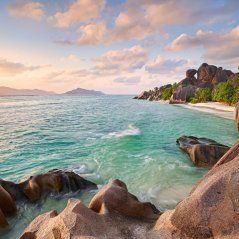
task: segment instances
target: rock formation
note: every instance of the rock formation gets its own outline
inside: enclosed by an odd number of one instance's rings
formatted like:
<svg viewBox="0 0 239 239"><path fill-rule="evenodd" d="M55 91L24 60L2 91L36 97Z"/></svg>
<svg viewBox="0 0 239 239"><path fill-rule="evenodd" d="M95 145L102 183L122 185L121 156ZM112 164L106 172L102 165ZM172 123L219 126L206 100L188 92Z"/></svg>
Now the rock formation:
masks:
<svg viewBox="0 0 239 239"><path fill-rule="evenodd" d="M170 99L170 104L177 104L186 103L188 97L192 96L196 92L197 88L196 86L190 84L186 86L184 86L180 85L172 95Z"/></svg>
<svg viewBox="0 0 239 239"><path fill-rule="evenodd" d="M199 67L198 72L198 77L199 82L209 82L213 85L220 83L225 81L234 74L232 71L224 69L221 68L223 67L217 67L213 65L209 65L206 63L204 63Z"/></svg>
<svg viewBox="0 0 239 239"><path fill-rule="evenodd" d="M1 209L0 210L0 229L4 229L4 228L8 227L9 224L8 223L6 218Z"/></svg>
<svg viewBox="0 0 239 239"><path fill-rule="evenodd" d="M143 239L147 238L147 233L161 213L150 203L142 203L133 195L129 193L125 184L119 180L113 180L98 193L95 196L90 203L89 208L87 208L79 199L70 199L65 209L58 215L56 211L52 211L39 216L29 225L23 233L20 239L28 239L32 238L39 239L47 238L51 239L62 238L114 238L134 238Z"/></svg>
<svg viewBox="0 0 239 239"><path fill-rule="evenodd" d="M180 239L187 238L199 239L204 238L212 238L216 239L227 238L239 238L239 193L238 189L239 175L239 140L219 161L194 187L188 196L188 197L178 204L175 209L167 212L160 217L151 233L152 238L162 238L169 239L176 238Z"/></svg>
<svg viewBox="0 0 239 239"><path fill-rule="evenodd" d="M170 99L170 103L172 104L185 103L189 97L193 96L198 88L209 88L211 91L215 85L221 82L224 82L229 79L233 79L236 74L229 70L223 69L221 67L217 67L213 65L210 65L204 62L197 70L193 69L188 69L186 72L186 77L178 83L177 89L173 92ZM162 95L159 91L166 87L173 86L169 84L168 85L162 86L153 90L147 91L142 92L139 96L134 97L134 99L155 100L160 100ZM197 77L194 76L197 74Z"/></svg>
<svg viewBox="0 0 239 239"><path fill-rule="evenodd" d="M142 100L146 100L150 97L150 93L146 91L143 91L143 92L138 95L139 96L133 97L136 99Z"/></svg>
<svg viewBox="0 0 239 239"><path fill-rule="evenodd" d="M155 206L150 203L142 203L138 201L137 197L128 192L127 187L122 181L118 180L113 180L94 196L89 205L89 208L98 213L104 213L105 210L118 212L120 214L126 216L142 219L154 220L158 218L159 212Z"/></svg>
<svg viewBox="0 0 239 239"><path fill-rule="evenodd" d="M235 105L235 119L238 132L239 130L239 103L238 101Z"/></svg>
<svg viewBox="0 0 239 239"><path fill-rule="evenodd" d="M161 99L163 91L164 90L172 87L171 83L166 85L162 86L158 88L156 87L154 90L146 91L141 92L139 95L134 97L133 99L146 100L153 101L157 101Z"/></svg>
<svg viewBox="0 0 239 239"><path fill-rule="evenodd" d="M205 138L199 138L191 136L183 136L179 138L178 137L177 142L181 149L185 151L190 157L193 162L196 166L209 168L216 164L221 157L231 148L227 147L229 146L223 145L213 140Z"/></svg>
<svg viewBox="0 0 239 239"><path fill-rule="evenodd" d="M7 220L5 216L11 216L15 214L17 209L16 207L16 203L15 202L8 192L0 185L0 229L8 226L8 224Z"/></svg>
<svg viewBox="0 0 239 239"><path fill-rule="evenodd" d="M238 189L239 179L239 140L235 145L227 152L207 174L194 186L189 195L172 210L168 210L161 215L151 204L142 204L133 195L128 193L127 189L124 183L118 180L112 182L103 188L92 200L90 204L90 209L85 206L78 200L74 199L70 199L67 206L64 211L59 214L54 211L49 212L37 217L24 231L20 239L41 239L46 238L53 239L60 238L64 239L69 238L119 238L178 239L226 239L239 238L239 193ZM156 223L151 223L159 216ZM141 207L145 213L142 214Z"/></svg>
<svg viewBox="0 0 239 239"><path fill-rule="evenodd" d="M96 184L86 180L73 172L69 172L55 169L45 173L32 176L28 179L18 184L0 179L0 229L7 225L4 221L6 221L5 216L10 216L16 214L16 202L23 200L33 202L40 200L40 198L50 192L65 192L82 190L87 189L97 188Z"/></svg>
<svg viewBox="0 0 239 239"><path fill-rule="evenodd" d="M222 69L222 67L217 67L213 65L208 65L207 63L203 63L198 69L199 70L191 69L190 69L186 71L186 78L182 80L179 84L179 86L176 90L172 95L170 99L170 103L174 104L177 103L185 103L188 97L189 97L193 96L197 89L200 88L208 88L211 90L213 89L214 85L225 81L234 75L233 71ZM194 77L197 72L197 78Z"/></svg>

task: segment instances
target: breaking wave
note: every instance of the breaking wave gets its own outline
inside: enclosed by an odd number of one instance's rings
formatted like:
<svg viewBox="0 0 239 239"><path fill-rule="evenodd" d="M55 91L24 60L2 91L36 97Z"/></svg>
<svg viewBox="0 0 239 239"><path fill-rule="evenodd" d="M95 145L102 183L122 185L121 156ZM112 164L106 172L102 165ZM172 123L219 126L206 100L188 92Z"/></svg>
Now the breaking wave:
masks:
<svg viewBox="0 0 239 239"><path fill-rule="evenodd" d="M139 128L138 128L132 124L129 124L127 128L128 129L126 129L122 131L109 133L106 137L106 138L110 138L114 137L119 138L127 136L141 135L139 134L141 133Z"/></svg>

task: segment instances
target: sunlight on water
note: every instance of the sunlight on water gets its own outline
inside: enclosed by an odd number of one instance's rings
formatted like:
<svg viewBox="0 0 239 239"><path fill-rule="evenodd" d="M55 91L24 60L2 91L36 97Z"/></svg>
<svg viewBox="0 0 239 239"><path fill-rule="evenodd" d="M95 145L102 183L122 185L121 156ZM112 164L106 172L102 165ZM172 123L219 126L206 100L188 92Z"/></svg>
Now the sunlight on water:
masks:
<svg viewBox="0 0 239 239"><path fill-rule="evenodd" d="M43 172L54 168L69 169L96 183L101 187L111 179L116 178L123 180L127 185L130 191L143 201L150 201L160 208L165 209L174 207L176 203L185 197L195 182L205 174L206 170L194 167L187 155L182 152L176 144L176 139L183 135L191 135L210 138L231 146L238 137L234 122L209 113L196 111L172 105L143 101L132 100L130 96L76 97L51 96L53 97L14 97L0 98L0 177L4 179L18 182L36 173ZM61 210L65 207L68 198L73 196L80 198L87 204L95 192L69 195L62 197L51 197L37 205L20 205L18 215L10 220L12 230L3 237L7 239L13 239L20 235L22 231L33 218L43 212L54 209Z"/></svg>

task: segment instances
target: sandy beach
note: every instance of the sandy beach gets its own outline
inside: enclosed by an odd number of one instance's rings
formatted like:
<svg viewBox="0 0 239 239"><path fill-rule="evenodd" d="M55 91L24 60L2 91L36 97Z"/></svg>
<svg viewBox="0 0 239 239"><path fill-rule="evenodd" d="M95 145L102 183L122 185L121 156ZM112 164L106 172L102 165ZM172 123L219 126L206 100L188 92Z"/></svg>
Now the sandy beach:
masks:
<svg viewBox="0 0 239 239"><path fill-rule="evenodd" d="M196 110L204 112L212 113L221 117L234 120L234 106L229 106L219 102L208 102L206 103L198 103L194 104L190 103L184 104L179 104L179 106Z"/></svg>

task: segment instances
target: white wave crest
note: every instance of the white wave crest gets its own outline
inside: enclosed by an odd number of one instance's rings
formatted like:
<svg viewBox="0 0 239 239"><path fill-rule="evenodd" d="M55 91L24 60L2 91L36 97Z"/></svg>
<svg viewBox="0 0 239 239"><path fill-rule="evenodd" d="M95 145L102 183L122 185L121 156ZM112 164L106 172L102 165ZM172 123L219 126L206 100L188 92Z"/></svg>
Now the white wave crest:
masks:
<svg viewBox="0 0 239 239"><path fill-rule="evenodd" d="M127 129L124 130L119 132L114 132L110 133L105 137L108 138L116 137L118 138L122 137L129 136L139 135L141 133L139 128L138 128L131 124L129 124Z"/></svg>

